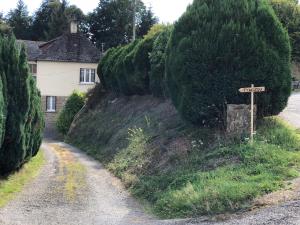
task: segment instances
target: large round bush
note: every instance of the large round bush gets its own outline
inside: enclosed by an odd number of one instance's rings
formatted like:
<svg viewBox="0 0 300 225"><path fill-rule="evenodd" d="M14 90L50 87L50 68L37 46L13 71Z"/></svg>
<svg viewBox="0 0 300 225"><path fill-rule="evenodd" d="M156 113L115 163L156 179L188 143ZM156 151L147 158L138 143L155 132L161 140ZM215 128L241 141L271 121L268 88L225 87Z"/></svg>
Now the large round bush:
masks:
<svg viewBox="0 0 300 225"><path fill-rule="evenodd" d="M238 92L239 88L248 86L253 83L257 86L266 86L267 92L258 96L257 100L259 117L277 114L285 107L291 90L290 51L289 37L271 8L264 0L196 0L188 8L184 15L175 24L168 46L166 68L168 87L174 104L184 118L196 124L202 124L214 126L222 124L225 120L227 104L248 104L250 99L248 94L242 94Z"/></svg>

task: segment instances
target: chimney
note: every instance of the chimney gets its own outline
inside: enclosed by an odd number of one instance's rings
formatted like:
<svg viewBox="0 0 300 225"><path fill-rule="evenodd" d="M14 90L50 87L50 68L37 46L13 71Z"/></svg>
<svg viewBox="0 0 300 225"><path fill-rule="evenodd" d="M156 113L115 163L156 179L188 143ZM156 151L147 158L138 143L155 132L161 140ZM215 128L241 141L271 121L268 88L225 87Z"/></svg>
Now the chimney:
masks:
<svg viewBox="0 0 300 225"><path fill-rule="evenodd" d="M78 32L78 25L77 21L73 20L72 20L70 24L70 33L73 34L79 33Z"/></svg>

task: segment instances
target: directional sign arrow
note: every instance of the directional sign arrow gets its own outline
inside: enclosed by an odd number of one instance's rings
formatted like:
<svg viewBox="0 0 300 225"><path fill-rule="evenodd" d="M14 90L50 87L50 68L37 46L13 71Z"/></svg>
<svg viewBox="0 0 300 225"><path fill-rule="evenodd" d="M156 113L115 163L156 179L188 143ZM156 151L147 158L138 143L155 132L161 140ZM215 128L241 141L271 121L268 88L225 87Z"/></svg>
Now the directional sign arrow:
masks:
<svg viewBox="0 0 300 225"><path fill-rule="evenodd" d="M239 92L244 93L252 93L265 92L266 88L264 87L245 87L247 88L243 88L239 89Z"/></svg>

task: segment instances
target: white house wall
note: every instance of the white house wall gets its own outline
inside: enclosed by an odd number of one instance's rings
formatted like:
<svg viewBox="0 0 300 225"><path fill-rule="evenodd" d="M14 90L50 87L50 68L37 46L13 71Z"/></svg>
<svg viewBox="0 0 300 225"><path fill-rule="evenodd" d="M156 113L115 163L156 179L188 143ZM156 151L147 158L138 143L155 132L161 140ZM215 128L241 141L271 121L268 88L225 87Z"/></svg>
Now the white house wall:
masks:
<svg viewBox="0 0 300 225"><path fill-rule="evenodd" d="M69 96L75 90L82 92L86 92L90 89L94 87L94 84L80 84L80 68L97 69L97 64L83 63L75 63L57 62L37 61L37 86L40 90L42 96ZM96 82L99 82L99 79L96 73Z"/></svg>

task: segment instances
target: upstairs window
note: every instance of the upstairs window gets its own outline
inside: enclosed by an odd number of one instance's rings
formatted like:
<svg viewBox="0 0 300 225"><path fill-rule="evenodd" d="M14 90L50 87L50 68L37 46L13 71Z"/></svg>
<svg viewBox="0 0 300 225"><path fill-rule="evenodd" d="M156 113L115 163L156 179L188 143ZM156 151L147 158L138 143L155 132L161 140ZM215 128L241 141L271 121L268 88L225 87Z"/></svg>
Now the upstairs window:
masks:
<svg viewBox="0 0 300 225"><path fill-rule="evenodd" d="M36 75L37 73L37 64L29 64L29 70L31 74Z"/></svg>
<svg viewBox="0 0 300 225"><path fill-rule="evenodd" d="M94 69L81 68L80 71L80 83L85 84L91 84L95 83L95 80L96 70Z"/></svg>
<svg viewBox="0 0 300 225"><path fill-rule="evenodd" d="M29 64L29 71L32 75L35 80L36 80L37 76L37 64Z"/></svg>
<svg viewBox="0 0 300 225"><path fill-rule="evenodd" d="M46 99L46 111L49 112L56 112L56 97L54 96L47 96Z"/></svg>

